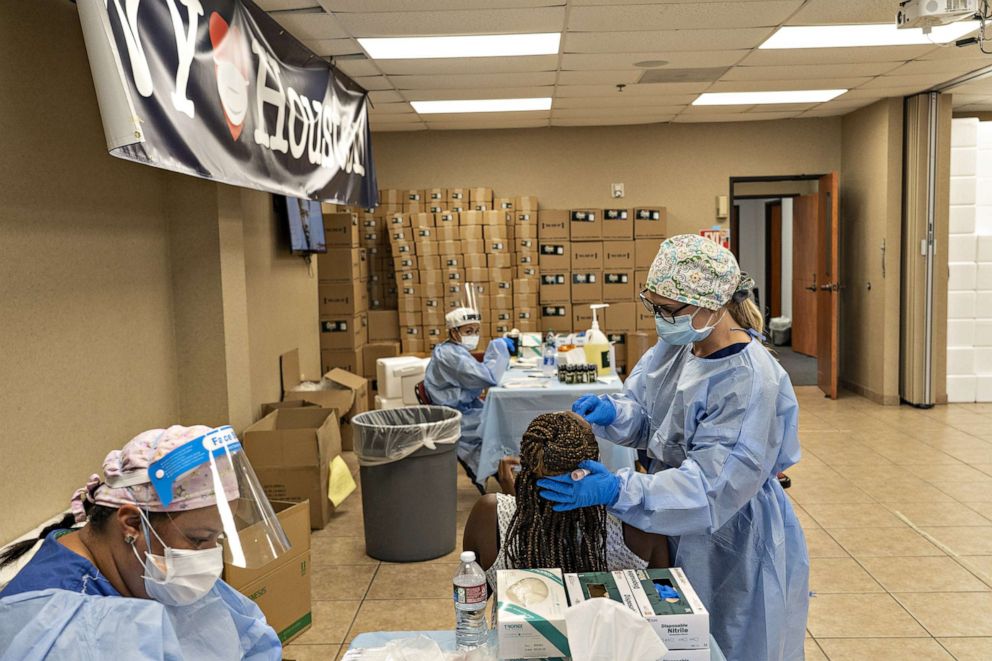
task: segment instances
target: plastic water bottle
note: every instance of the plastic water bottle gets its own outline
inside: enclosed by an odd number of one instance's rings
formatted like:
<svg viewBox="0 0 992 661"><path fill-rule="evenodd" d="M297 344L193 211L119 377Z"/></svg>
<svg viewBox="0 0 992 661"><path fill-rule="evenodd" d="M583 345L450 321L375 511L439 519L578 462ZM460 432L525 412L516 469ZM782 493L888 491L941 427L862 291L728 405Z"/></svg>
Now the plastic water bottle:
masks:
<svg viewBox="0 0 992 661"><path fill-rule="evenodd" d="M556 369L557 351L555 345L555 338L553 334L549 332L546 337L543 350L542 371L545 376L554 376Z"/></svg>
<svg viewBox="0 0 992 661"><path fill-rule="evenodd" d="M485 573L476 561L475 552L462 552L460 557L461 565L453 580L453 592L456 615L456 642L459 649L465 650L474 649L486 644L488 637L488 630L485 613L488 596L488 590Z"/></svg>

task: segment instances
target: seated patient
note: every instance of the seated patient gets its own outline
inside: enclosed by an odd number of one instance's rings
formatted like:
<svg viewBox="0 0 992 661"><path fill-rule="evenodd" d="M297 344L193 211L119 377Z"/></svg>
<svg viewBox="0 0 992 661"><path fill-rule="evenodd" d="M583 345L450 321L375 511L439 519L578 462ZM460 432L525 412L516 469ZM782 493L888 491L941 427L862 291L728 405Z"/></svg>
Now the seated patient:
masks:
<svg viewBox="0 0 992 661"><path fill-rule="evenodd" d="M608 514L605 507L588 507L565 512L553 512L552 503L538 496L537 480L543 477L572 472L584 459L598 460L600 451L589 423L572 413L560 412L539 415L524 433L521 444L520 472L516 480L516 494L490 494L481 498L470 513L463 540L463 550L474 551L481 566L485 569L491 590L496 586L496 570L516 568L561 568L565 573L668 567L669 557L666 537L639 531Z"/></svg>

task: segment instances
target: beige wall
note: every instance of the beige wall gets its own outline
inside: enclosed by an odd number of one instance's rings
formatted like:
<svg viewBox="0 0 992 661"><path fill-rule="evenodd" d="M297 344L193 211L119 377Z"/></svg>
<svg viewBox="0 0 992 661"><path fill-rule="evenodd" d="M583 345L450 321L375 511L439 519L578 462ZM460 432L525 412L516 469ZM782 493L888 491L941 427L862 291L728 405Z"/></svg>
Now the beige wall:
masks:
<svg viewBox="0 0 992 661"><path fill-rule="evenodd" d="M844 117L842 124L843 167L840 180L841 200L841 258L842 262L841 323L841 377L845 386L880 402L895 404L899 402L900 293L903 121L903 102L901 98L881 101ZM883 278L882 251L883 240L885 245L885 274Z"/></svg>
<svg viewBox="0 0 992 661"><path fill-rule="evenodd" d="M302 259L288 256L288 240L277 235L268 195L218 185L115 159L107 152L75 6L62 0L5 3L0 18L0 79L4 80L0 113L4 144L0 152L0 368L0 546L67 507L70 494L100 468L104 455L141 431L178 422L231 423L241 429L253 420L260 402L279 399L278 353L299 346L306 367L315 377L319 368L316 285Z"/></svg>
<svg viewBox="0 0 992 661"><path fill-rule="evenodd" d="M729 177L810 173L815 174L841 169L840 118L716 124L665 124L637 126L477 131L375 133L374 151L380 187L490 186L500 195L537 194L541 208L566 208L665 205L669 211L670 233L695 232L716 223L716 196L729 194ZM610 183L625 183L626 198L618 202L610 198Z"/></svg>

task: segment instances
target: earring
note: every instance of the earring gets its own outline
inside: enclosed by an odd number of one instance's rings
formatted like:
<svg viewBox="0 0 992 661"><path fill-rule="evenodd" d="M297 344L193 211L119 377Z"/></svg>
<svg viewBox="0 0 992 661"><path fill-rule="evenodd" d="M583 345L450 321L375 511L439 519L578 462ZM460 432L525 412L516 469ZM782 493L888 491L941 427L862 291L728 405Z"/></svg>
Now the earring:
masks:
<svg viewBox="0 0 992 661"><path fill-rule="evenodd" d="M130 535L126 535L124 539L124 541L128 544L133 546L136 540L135 536Z"/></svg>

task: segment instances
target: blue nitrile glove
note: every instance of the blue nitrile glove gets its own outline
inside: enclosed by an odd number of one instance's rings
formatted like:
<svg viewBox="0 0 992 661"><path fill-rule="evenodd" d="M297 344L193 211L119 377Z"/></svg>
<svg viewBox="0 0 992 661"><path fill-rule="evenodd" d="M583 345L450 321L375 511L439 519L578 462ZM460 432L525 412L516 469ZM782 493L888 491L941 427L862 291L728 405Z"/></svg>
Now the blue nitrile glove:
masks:
<svg viewBox="0 0 992 661"><path fill-rule="evenodd" d="M617 416L616 408L611 399L607 397L601 397L593 395L585 395L572 404L572 411L581 416L590 423L602 426L608 426L614 422Z"/></svg>
<svg viewBox="0 0 992 661"><path fill-rule="evenodd" d="M570 473L542 479L538 481L541 497L556 504L552 509L557 512L571 511L578 508L603 505L609 506L616 503L620 495L620 478L613 474L603 465L595 461L585 460L578 465L591 473L579 481L573 480Z"/></svg>
<svg viewBox="0 0 992 661"><path fill-rule="evenodd" d="M680 599L678 592L670 586L655 583L654 585L659 596L662 600L673 599Z"/></svg>
<svg viewBox="0 0 992 661"><path fill-rule="evenodd" d="M507 336L500 339L502 339L506 345L508 351L511 356L516 355L516 342L511 337Z"/></svg>

